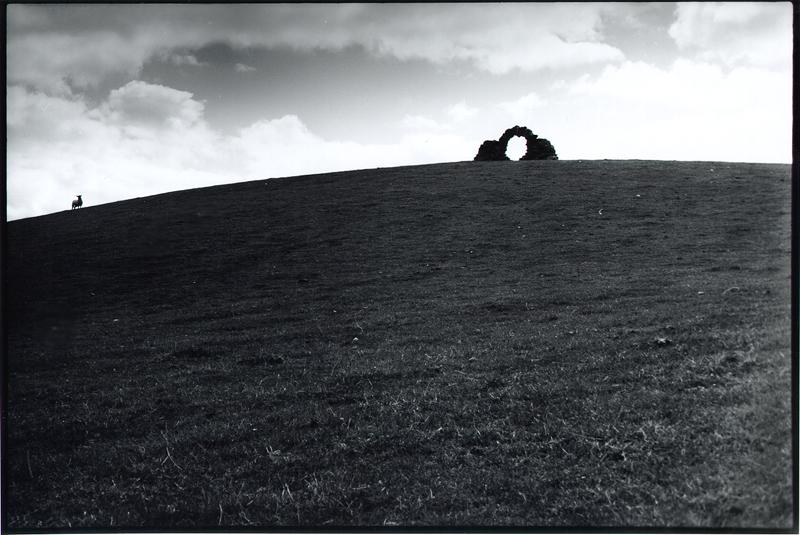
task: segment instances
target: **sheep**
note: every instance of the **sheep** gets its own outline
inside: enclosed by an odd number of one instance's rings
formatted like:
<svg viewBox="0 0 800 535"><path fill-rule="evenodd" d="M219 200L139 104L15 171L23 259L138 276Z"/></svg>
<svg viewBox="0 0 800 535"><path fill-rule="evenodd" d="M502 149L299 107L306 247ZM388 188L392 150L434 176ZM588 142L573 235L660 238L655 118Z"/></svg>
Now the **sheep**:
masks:
<svg viewBox="0 0 800 535"><path fill-rule="evenodd" d="M72 201L72 210L76 209L77 208L81 208L82 204L82 200L81 195L77 195L77 199Z"/></svg>

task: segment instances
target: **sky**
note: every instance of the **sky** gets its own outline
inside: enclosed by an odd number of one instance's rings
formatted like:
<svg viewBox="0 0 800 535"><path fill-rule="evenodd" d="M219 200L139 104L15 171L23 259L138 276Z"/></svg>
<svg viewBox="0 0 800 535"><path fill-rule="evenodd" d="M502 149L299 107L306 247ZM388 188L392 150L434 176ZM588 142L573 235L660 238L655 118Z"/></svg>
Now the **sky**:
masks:
<svg viewBox="0 0 800 535"><path fill-rule="evenodd" d="M234 182L346 170L472 160L484 139L496 139L508 128L518 124L551 141L561 159L649 159L791 163L792 3L700 3L224 4L10 4L7 8L7 218L11 220L65 210L78 193L88 206L165 192ZM525 151L521 137L510 142L508 156L518 158Z"/></svg>

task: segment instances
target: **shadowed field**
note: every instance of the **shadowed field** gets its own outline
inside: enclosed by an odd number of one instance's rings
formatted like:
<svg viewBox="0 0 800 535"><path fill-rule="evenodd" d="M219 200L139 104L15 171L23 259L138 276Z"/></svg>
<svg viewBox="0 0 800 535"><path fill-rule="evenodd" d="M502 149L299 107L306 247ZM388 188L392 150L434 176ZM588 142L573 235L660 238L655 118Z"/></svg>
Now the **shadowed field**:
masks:
<svg viewBox="0 0 800 535"><path fill-rule="evenodd" d="M8 428L6 486L8 528L281 526L285 525L633 526L787 528L792 526L790 399L790 169L788 165L629 161L534 161L439 164L268 180L172 193L8 223Z"/></svg>

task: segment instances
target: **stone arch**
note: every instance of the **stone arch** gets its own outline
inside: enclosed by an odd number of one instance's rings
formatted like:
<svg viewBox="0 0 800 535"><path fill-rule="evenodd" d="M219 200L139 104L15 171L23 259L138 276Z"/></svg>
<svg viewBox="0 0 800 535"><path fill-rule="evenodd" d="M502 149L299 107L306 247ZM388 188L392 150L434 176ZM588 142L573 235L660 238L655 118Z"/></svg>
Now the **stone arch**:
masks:
<svg viewBox="0 0 800 535"><path fill-rule="evenodd" d="M509 141L512 137L519 136L525 138L527 147L526 153L519 160L540 160L547 159L556 160L558 159L554 148L548 140L539 137L526 127L516 125L508 129L502 134L498 140L487 140L483 142L474 161L497 161L510 160L506 154L507 146Z"/></svg>

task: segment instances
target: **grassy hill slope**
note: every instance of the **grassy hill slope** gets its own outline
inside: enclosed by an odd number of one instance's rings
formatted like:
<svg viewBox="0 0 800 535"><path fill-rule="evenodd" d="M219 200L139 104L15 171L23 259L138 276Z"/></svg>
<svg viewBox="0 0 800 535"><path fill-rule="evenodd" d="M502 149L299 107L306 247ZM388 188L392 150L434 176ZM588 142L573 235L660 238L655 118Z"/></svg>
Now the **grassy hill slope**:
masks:
<svg viewBox="0 0 800 535"><path fill-rule="evenodd" d="M277 179L171 193L8 223L8 369L7 518L12 529L93 526L391 525L395 524L791 527L790 352L790 179L787 165L628 161L534 161L439 164Z"/></svg>

